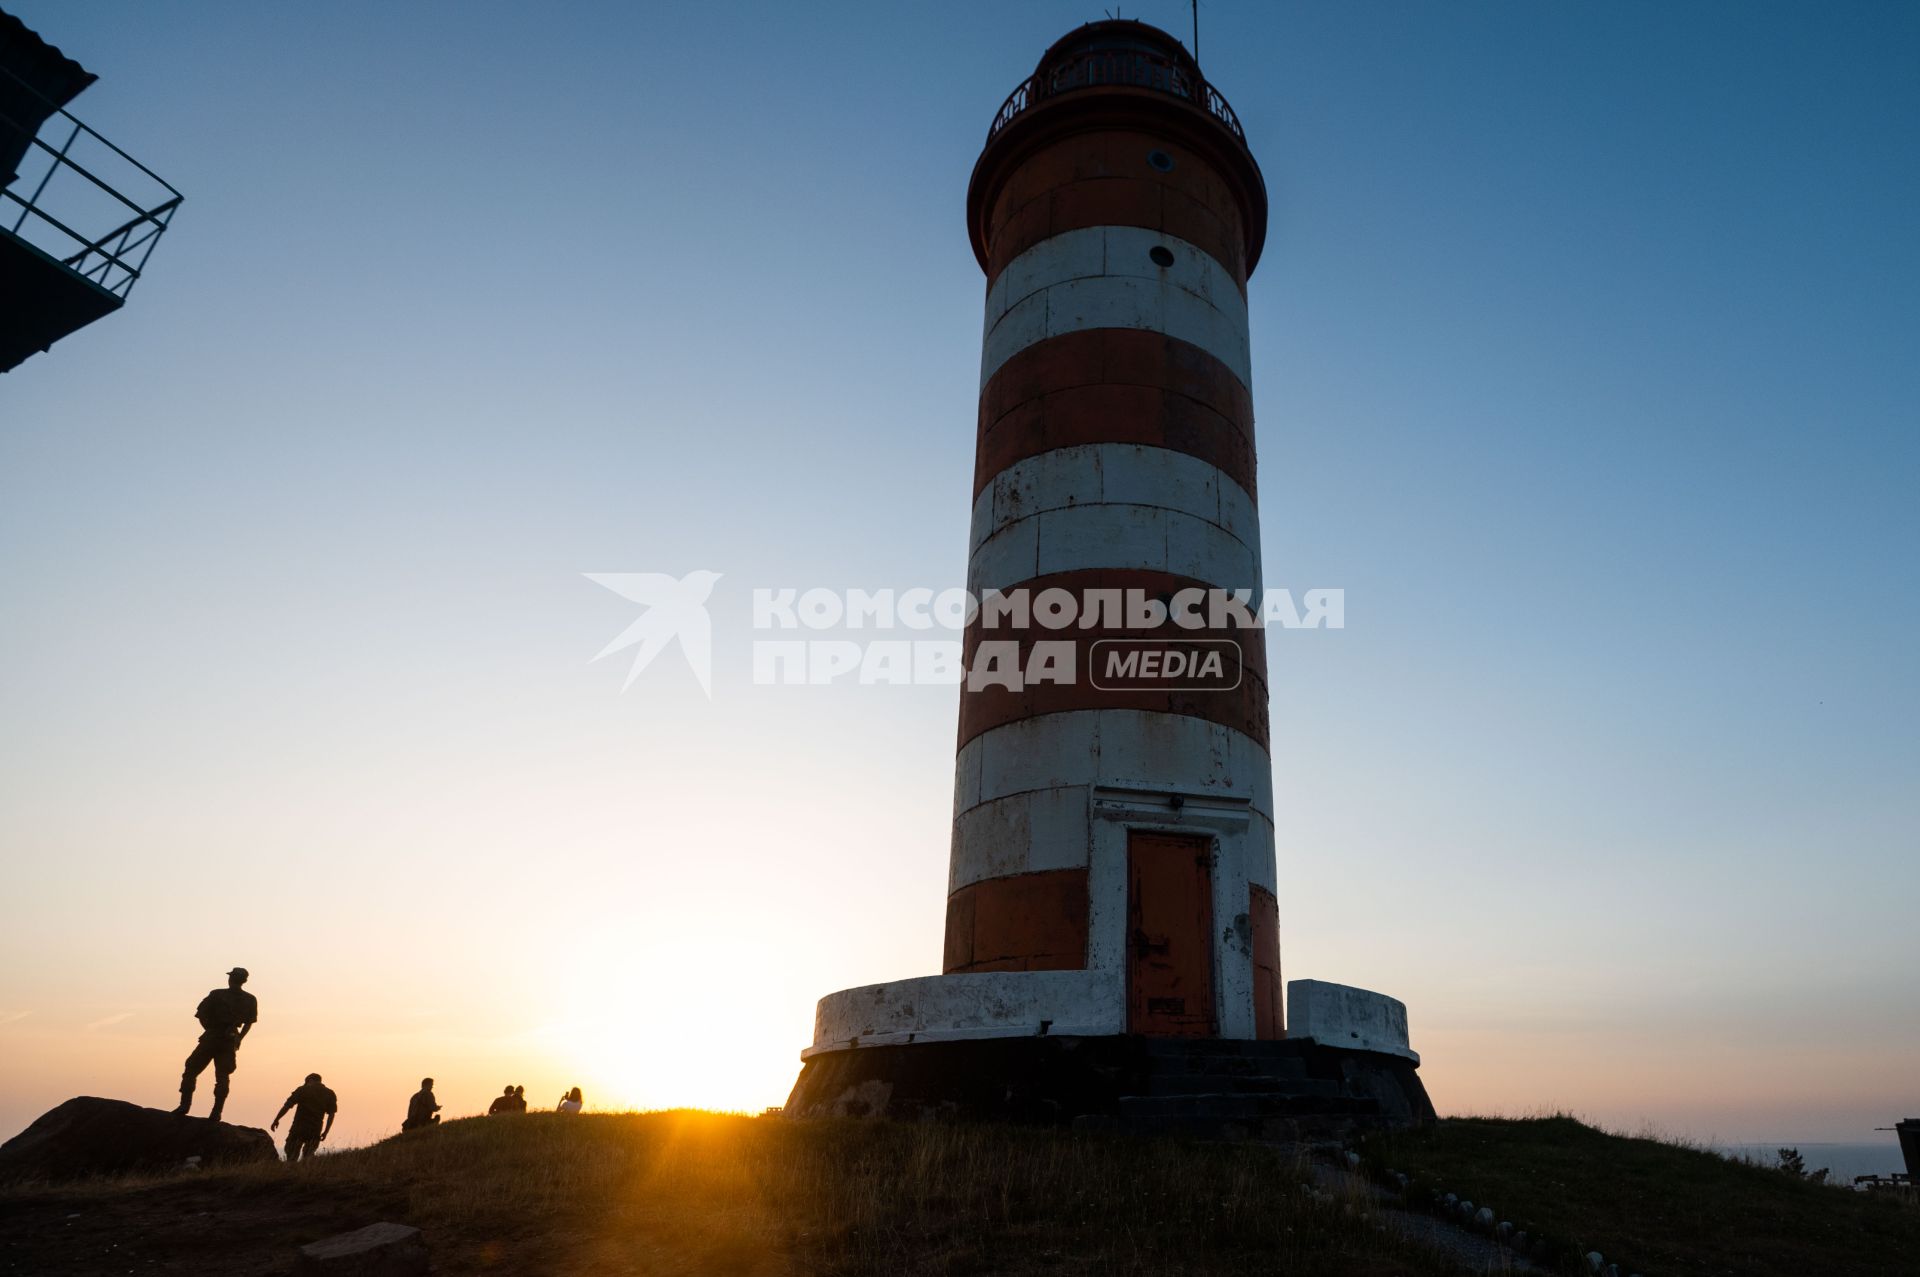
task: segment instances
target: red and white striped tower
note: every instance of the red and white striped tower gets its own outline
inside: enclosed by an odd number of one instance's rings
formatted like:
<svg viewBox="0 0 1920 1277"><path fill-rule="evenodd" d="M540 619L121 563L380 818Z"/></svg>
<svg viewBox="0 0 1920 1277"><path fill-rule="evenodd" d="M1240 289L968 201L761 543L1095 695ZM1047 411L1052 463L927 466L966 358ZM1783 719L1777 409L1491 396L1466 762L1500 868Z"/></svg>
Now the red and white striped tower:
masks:
<svg viewBox="0 0 1920 1277"><path fill-rule="evenodd" d="M1291 1037L1283 1020L1263 634L1245 613L1213 612L1208 600L1250 596L1257 617L1261 583L1246 287L1264 242L1268 200L1236 117L1175 39L1141 22L1090 23L1052 46L996 117L970 182L967 223L987 284L968 583L984 607L966 634L943 974L846 989L823 998L788 1112L1195 1118L1205 1114L1261 1121L1335 1112L1414 1121L1433 1114L1407 1043L1404 1005L1374 993L1311 980L1293 983ZM1221 1052L1261 1074L1261 1095L1233 1101L1168 1086L1167 1074L1204 1078ZM1149 653L1228 654L1225 672L1168 678ZM1018 602L993 624L993 598ZM1023 677L980 678L987 667Z"/></svg>
<svg viewBox="0 0 1920 1277"><path fill-rule="evenodd" d="M969 580L971 590L1070 591L1083 617L1071 631L1017 631L1024 644L1072 637L1078 649L1075 681L963 691L944 969L951 972L1102 968L1125 972L1129 1033L1278 1038L1282 1025L1265 663L1259 631L1135 627L1097 605L1101 597L1166 602L1210 590L1260 590L1246 281L1260 255L1268 215L1263 180L1234 116L1176 40L1138 21L1091 23L1054 45L997 118L969 185L968 228L988 280ZM1098 686L1113 637L1149 633L1232 645L1231 684ZM971 663L981 640L1008 636L975 624L966 649Z"/></svg>

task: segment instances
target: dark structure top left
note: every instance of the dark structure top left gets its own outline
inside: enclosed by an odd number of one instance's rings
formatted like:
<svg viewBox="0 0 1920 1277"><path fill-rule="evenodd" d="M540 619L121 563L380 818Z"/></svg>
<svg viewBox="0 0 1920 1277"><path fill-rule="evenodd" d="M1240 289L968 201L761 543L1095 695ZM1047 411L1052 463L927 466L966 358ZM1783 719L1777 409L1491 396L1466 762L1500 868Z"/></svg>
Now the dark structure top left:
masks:
<svg viewBox="0 0 1920 1277"><path fill-rule="evenodd" d="M97 78L12 16L0 10L0 373L120 307L183 198L179 191L63 109Z"/></svg>

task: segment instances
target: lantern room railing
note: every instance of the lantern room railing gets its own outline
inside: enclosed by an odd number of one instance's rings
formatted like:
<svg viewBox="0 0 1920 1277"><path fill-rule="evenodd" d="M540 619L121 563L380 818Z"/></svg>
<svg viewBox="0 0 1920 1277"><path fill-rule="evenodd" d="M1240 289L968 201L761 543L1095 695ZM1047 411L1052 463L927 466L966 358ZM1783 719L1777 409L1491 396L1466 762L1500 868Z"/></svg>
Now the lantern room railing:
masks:
<svg viewBox="0 0 1920 1277"><path fill-rule="evenodd" d="M0 191L0 230L33 244L69 269L117 297L125 298L183 199L179 191L67 111L48 102L52 142L29 130L24 123L0 115L0 130L25 143L24 154L38 159L30 189L24 176ZM0 67L0 75L6 75L36 96L41 96L17 76ZM127 187L147 188L128 195Z"/></svg>
<svg viewBox="0 0 1920 1277"><path fill-rule="evenodd" d="M1243 146L1246 140L1239 121L1226 99L1189 64L1138 45L1130 47L1091 48L1059 57L1021 83L1008 96L989 129L989 142L1026 110L1043 101L1078 90L1102 87L1148 88L1186 101L1212 114Z"/></svg>

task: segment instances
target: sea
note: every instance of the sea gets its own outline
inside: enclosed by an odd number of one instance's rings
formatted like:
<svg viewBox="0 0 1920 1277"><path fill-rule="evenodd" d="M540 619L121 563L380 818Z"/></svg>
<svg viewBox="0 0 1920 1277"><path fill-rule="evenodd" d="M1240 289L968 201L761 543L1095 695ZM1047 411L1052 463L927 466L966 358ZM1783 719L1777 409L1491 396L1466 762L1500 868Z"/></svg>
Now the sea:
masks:
<svg viewBox="0 0 1920 1277"><path fill-rule="evenodd" d="M1897 1141L1890 1134L1885 1141L1861 1142L1813 1142L1785 1140L1750 1143L1713 1143L1710 1147L1726 1156L1743 1158L1769 1165L1776 1164L1778 1150L1783 1147L1797 1148L1810 1172L1825 1168L1830 1170L1829 1182L1849 1185L1856 1176L1901 1174L1905 1168Z"/></svg>

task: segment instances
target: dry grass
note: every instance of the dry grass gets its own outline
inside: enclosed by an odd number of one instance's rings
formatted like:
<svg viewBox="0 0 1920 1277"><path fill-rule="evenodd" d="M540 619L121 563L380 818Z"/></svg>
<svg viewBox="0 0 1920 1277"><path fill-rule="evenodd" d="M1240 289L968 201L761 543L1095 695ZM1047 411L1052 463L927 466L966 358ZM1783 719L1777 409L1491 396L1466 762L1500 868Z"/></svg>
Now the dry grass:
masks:
<svg viewBox="0 0 1920 1277"><path fill-rule="evenodd" d="M1800 1180L1678 1141L1607 1133L1563 1114L1529 1119L1453 1118L1427 1129L1373 1135L1364 1142L1365 1155L1373 1169L1393 1168L1414 1178L1414 1196L1451 1192L1494 1207L1503 1218L1554 1243L1564 1271L1585 1272L1582 1253L1597 1249L1622 1270L1699 1277L1799 1277L1803 1274L1894 1277L1920 1270L1920 1210L1910 1196L1869 1195Z"/></svg>
<svg viewBox="0 0 1920 1277"><path fill-rule="evenodd" d="M188 1218L208 1200L220 1201L200 1230L121 1243L155 1271L254 1272L308 1239L379 1218L398 1218L429 1230L439 1271L514 1274L1127 1274L1411 1274L1449 1271L1437 1257L1389 1238L1352 1203L1314 1201L1302 1189L1304 1170L1289 1153L1269 1147L1188 1144L996 1127L785 1121L690 1112L562 1117L550 1115L468 1120L291 1168L265 1166L211 1172L187 1181L124 1182L14 1192L6 1202L0 1259L13 1255L15 1220L123 1217L129 1228L161 1211ZM258 1243L245 1254L220 1252L237 1226ZM49 1252L35 1272L92 1271L60 1266Z"/></svg>

